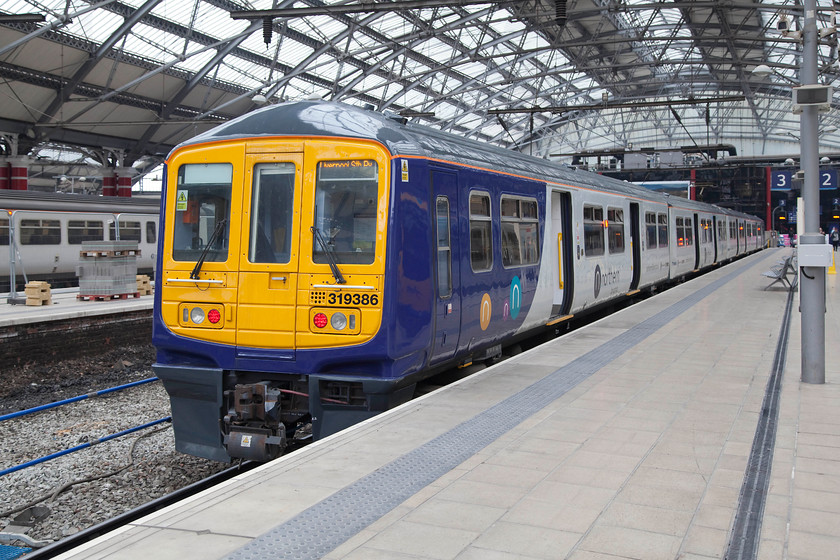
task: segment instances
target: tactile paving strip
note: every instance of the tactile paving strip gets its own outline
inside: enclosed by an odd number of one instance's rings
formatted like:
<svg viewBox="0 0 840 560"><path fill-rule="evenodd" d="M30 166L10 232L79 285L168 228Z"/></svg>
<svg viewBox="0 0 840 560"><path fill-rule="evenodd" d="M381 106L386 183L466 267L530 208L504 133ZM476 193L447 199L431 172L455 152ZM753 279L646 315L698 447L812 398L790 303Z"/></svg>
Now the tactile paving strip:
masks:
<svg viewBox="0 0 840 560"><path fill-rule="evenodd" d="M231 560L260 560L270 558L281 558L289 560L312 560L321 558L402 503L407 499L472 456L520 423L552 402L712 293L750 268L761 260L754 259L745 265L689 295L660 312L483 412L344 488L284 523L272 529L226 557Z"/></svg>

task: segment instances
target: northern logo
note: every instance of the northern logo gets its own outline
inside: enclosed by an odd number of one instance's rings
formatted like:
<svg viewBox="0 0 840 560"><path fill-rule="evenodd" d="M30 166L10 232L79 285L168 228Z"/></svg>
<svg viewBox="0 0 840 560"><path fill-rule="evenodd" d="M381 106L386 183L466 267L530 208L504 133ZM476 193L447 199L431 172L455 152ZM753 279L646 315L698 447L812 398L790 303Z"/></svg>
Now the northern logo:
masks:
<svg viewBox="0 0 840 560"><path fill-rule="evenodd" d="M594 279L594 297L597 298L600 292L601 286L601 270L599 265L596 265Z"/></svg>
<svg viewBox="0 0 840 560"><path fill-rule="evenodd" d="M618 283L621 275L617 269L610 271L608 270L606 274L603 274L600 268L600 265L596 265L594 283L594 295L596 299L598 297L602 286L610 286Z"/></svg>

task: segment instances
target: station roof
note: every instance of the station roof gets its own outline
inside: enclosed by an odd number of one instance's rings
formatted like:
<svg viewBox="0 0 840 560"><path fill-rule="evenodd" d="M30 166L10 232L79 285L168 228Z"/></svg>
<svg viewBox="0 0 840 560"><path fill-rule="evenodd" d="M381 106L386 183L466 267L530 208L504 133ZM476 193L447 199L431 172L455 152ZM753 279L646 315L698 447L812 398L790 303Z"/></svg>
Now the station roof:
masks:
<svg viewBox="0 0 840 560"><path fill-rule="evenodd" d="M315 97L401 113L416 122L538 156L566 158L588 150L618 150L732 143L741 155L799 153L799 117L791 113L791 85L798 80L803 45L796 35L802 20L802 5L791 1L709 0L512 0L508 1L386 0L5 0L0 10L0 130L3 134L2 150L52 161L66 159L81 168L125 164L144 172L158 165L175 144L270 102ZM833 2L818 0L818 26L826 30L819 46L819 81L835 87L840 73L836 33L831 33ZM833 101L831 111L820 115L820 148L825 152L840 152L840 115ZM268 20L262 10L274 10Z"/></svg>

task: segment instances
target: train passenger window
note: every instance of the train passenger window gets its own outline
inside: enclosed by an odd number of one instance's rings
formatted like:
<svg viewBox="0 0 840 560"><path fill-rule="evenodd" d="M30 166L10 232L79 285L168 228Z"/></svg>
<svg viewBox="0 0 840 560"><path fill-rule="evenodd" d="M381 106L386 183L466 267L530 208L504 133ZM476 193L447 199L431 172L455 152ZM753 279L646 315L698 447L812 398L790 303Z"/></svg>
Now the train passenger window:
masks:
<svg viewBox="0 0 840 560"><path fill-rule="evenodd" d="M437 270L438 294L440 298L445 298L450 296L452 292L451 261L450 228L450 211L449 202L446 197L441 196L436 199L436 226L437 248Z"/></svg>
<svg viewBox="0 0 840 560"><path fill-rule="evenodd" d="M677 242L677 246L681 247L685 245L685 226L683 217L676 217L675 222L676 222Z"/></svg>
<svg viewBox="0 0 840 560"><path fill-rule="evenodd" d="M5 219L0 219L0 246L8 246L10 243L9 220L4 218Z"/></svg>
<svg viewBox="0 0 840 560"><path fill-rule="evenodd" d="M724 221L722 220L721 220L717 222L718 228L718 240L723 242L726 238L726 226Z"/></svg>
<svg viewBox="0 0 840 560"><path fill-rule="evenodd" d="M291 243L293 226L295 179L295 165L289 162L260 163L254 167L251 206L251 216L249 250L249 261L256 263L289 263L291 256Z"/></svg>
<svg viewBox="0 0 840 560"><path fill-rule="evenodd" d="M537 209L537 201L533 199L504 196L501 199L502 256L503 266L508 267L535 264L539 259L539 251L538 247L539 231Z"/></svg>
<svg viewBox="0 0 840 560"><path fill-rule="evenodd" d="M104 241L104 224L102 221L80 220L69 220L67 228L69 244L80 244L89 241Z"/></svg>
<svg viewBox="0 0 840 560"><path fill-rule="evenodd" d="M470 196L470 251L471 267L474 272L486 271L492 268L493 260L491 227L490 200L489 194L473 192Z"/></svg>
<svg viewBox="0 0 840 560"><path fill-rule="evenodd" d="M732 239L736 239L737 235L737 225L734 221L730 221L729 224L729 238Z"/></svg>
<svg viewBox="0 0 840 560"><path fill-rule="evenodd" d="M646 243L648 249L655 249L657 246L657 229L656 214L653 212L646 212L645 215Z"/></svg>
<svg viewBox="0 0 840 560"><path fill-rule="evenodd" d="M232 163L208 163L206 164L186 164L179 167L175 199L175 213L173 237L173 259L177 261L196 261L203 253L206 245L213 239L212 245L205 254L205 262L222 262L228 259L228 238L233 169Z"/></svg>
<svg viewBox="0 0 840 560"><path fill-rule="evenodd" d="M744 224L745 223L741 222L739 224L739 238L740 236L743 240L745 237L745 229Z"/></svg>
<svg viewBox="0 0 840 560"><path fill-rule="evenodd" d="M329 246L332 254L338 264L373 264L375 256L377 207L378 193L378 164L372 160L320 161L317 168L315 199L315 225ZM313 241L313 261L317 263L329 263L329 257L319 243Z"/></svg>
<svg viewBox="0 0 840 560"><path fill-rule="evenodd" d="M624 237L624 231L623 210L615 208L608 208L607 230L609 243L609 253L623 253L625 248Z"/></svg>
<svg viewBox="0 0 840 560"><path fill-rule="evenodd" d="M604 240L603 207L584 206L584 252L587 257L594 256L599 256L604 254Z"/></svg>
<svg viewBox="0 0 840 560"><path fill-rule="evenodd" d="M156 242L156 223L151 221L146 222L146 242L151 244Z"/></svg>
<svg viewBox="0 0 840 560"><path fill-rule="evenodd" d="M122 221L121 219L119 226L119 241L134 241L141 242L141 223L138 221ZM115 223L110 224L111 239L116 239L115 230Z"/></svg>
<svg viewBox="0 0 840 560"><path fill-rule="evenodd" d="M59 220L43 219L22 219L20 222L20 241L22 245L57 245L61 243L61 228Z"/></svg>
<svg viewBox="0 0 840 560"><path fill-rule="evenodd" d="M685 218L685 243L688 247L694 244L694 235L692 219L690 218Z"/></svg>
<svg viewBox="0 0 840 560"><path fill-rule="evenodd" d="M660 248L669 246L668 227L668 219L667 214L663 213L657 214L658 228L658 238L659 242L658 244Z"/></svg>

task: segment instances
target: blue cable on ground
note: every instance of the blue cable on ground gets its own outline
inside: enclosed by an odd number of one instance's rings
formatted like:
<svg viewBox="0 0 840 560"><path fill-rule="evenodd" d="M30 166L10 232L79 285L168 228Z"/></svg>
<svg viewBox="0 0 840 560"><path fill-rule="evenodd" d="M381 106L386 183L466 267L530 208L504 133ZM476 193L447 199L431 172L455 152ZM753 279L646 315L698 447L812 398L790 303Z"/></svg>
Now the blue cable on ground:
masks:
<svg viewBox="0 0 840 560"><path fill-rule="evenodd" d="M4 475L60 457L92 446L101 443L159 424L171 421L171 415L157 420L100 438L92 442L82 444L78 446L54 453L4 470L0 470L0 477Z"/></svg>
<svg viewBox="0 0 840 560"><path fill-rule="evenodd" d="M158 380L157 376L142 380L118 386L63 400L4 415L0 416L0 421L3 421L46 410L60 406L77 402L93 397L99 396L133 387Z"/></svg>

